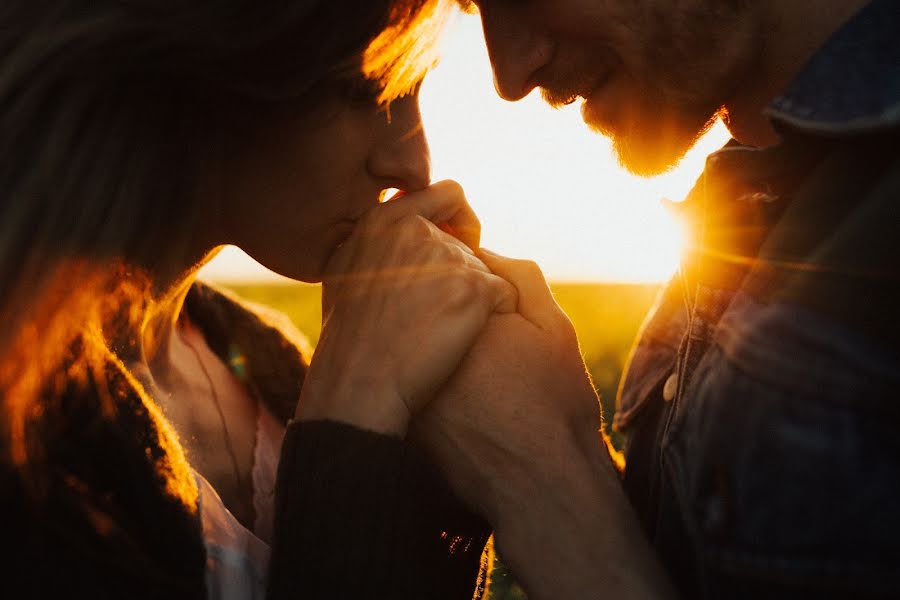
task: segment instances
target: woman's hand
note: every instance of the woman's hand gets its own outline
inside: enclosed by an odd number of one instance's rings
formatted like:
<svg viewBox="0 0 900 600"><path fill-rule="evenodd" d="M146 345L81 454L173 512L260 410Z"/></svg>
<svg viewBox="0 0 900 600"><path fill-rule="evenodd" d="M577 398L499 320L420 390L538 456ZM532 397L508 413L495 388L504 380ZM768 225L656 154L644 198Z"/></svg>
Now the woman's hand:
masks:
<svg viewBox="0 0 900 600"><path fill-rule="evenodd" d="M350 237L332 256L324 280L322 333L305 381L296 416L301 419L328 419L346 422L367 429L404 436L411 416L419 411L455 370L492 313L516 311L516 289L505 280L492 274L471 248L477 248L481 228L458 183L443 182L375 207L363 217Z"/></svg>

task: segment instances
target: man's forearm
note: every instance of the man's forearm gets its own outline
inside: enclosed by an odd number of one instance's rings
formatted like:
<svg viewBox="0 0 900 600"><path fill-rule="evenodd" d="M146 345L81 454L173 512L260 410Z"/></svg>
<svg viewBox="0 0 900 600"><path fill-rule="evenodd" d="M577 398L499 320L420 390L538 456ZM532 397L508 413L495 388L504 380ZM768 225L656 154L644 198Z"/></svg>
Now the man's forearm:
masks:
<svg viewBox="0 0 900 600"><path fill-rule="evenodd" d="M566 460L553 471L536 474L527 481L521 480L511 487L503 511L496 524L495 540L501 556L514 572L532 600L555 598L669 598L675 596L665 573L652 550L622 489L616 472L601 443L595 449L563 451Z"/></svg>

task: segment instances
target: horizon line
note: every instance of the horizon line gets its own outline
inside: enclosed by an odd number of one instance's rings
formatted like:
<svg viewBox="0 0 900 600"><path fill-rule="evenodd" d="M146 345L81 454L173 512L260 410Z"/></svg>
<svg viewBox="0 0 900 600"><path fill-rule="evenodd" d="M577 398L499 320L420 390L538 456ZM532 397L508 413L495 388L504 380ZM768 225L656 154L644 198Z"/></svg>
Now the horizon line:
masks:
<svg viewBox="0 0 900 600"><path fill-rule="evenodd" d="M198 279L225 286L248 286L255 285L288 286L296 285L313 287L320 286L322 283L310 283L292 279L278 275L262 278L249 277L245 278L237 277L232 278L224 277L210 277L201 275ZM548 278L547 282L552 285L624 285L647 286L663 286L668 282L664 280L654 280L602 278Z"/></svg>

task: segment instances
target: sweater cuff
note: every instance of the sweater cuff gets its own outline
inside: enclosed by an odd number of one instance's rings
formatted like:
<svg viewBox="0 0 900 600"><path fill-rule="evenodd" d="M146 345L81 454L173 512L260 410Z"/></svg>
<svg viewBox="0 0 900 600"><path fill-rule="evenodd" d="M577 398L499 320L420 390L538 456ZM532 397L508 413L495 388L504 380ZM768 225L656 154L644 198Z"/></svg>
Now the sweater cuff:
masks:
<svg viewBox="0 0 900 600"><path fill-rule="evenodd" d="M462 505L428 461L409 444L396 438L329 421L294 422L287 429L281 456L276 491L275 525L268 598L347 598L370 597L460 599L470 600L478 587L482 552L490 534L489 526Z"/></svg>

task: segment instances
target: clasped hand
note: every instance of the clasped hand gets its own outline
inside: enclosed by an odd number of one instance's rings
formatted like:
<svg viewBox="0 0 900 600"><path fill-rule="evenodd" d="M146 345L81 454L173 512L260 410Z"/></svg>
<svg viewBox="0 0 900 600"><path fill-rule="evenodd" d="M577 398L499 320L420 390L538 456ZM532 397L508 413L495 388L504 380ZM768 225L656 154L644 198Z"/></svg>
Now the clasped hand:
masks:
<svg viewBox="0 0 900 600"><path fill-rule="evenodd" d="M323 282L323 329L305 381L297 413L299 419L333 419L376 431L404 437L410 420L449 378L492 314L516 310L516 288L490 271L476 255L481 228L458 183L443 182L374 207L358 223L353 232L330 259Z"/></svg>
<svg viewBox="0 0 900 600"><path fill-rule="evenodd" d="M595 463L599 448L600 413L598 400L583 363L574 329L556 302L539 268L532 262L506 259L479 249L479 224L458 185L448 181L373 208L332 258L324 281L322 334L307 375L298 410L300 419L331 419L410 439L434 459L458 495L497 527L517 494L537 494L572 465L574 455Z"/></svg>

